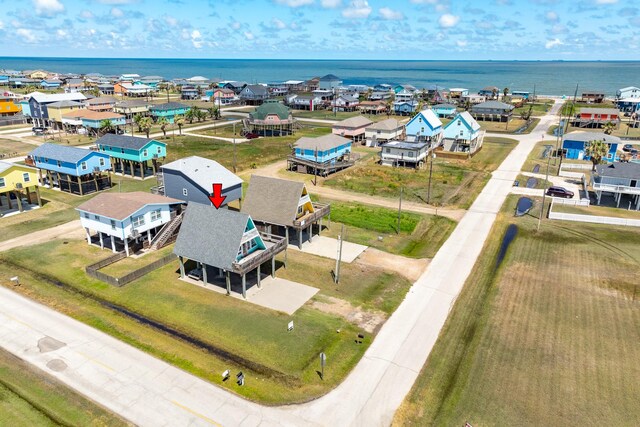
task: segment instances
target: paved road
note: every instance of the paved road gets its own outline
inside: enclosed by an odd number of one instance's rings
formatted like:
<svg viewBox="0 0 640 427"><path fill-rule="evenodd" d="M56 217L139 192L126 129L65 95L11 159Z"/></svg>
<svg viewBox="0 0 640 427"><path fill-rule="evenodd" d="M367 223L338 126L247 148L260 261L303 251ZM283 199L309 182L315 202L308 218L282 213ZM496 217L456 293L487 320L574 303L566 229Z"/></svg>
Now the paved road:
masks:
<svg viewBox="0 0 640 427"><path fill-rule="evenodd" d="M38 231L22 236L1 242L0 243L0 252L9 250L18 247L34 245L61 238L83 238L85 235L84 231L79 220L75 220L44 230Z"/></svg>
<svg viewBox="0 0 640 427"><path fill-rule="evenodd" d="M255 426L280 425L373 426L390 424L392 417L411 387L434 345L452 307L479 255L496 217L522 165L543 131L556 118L546 115L532 134L516 137L520 142L500 166L421 277L416 281L397 310L384 325L362 359L346 379L332 392L310 403L277 408L264 407L244 400L175 368L89 327L5 289L0 289L0 344L11 352L45 370L51 372L47 365L52 359L62 359L68 368L53 374L67 384L139 425L232 425ZM37 346L38 340L49 336L67 344L59 349L46 353L40 353Z"/></svg>

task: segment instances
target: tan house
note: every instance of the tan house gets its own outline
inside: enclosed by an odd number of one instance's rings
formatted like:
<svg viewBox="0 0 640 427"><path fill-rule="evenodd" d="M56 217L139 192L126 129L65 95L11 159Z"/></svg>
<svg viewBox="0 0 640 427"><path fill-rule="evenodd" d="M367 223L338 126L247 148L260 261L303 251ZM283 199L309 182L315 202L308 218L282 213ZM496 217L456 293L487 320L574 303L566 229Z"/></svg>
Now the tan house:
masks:
<svg viewBox="0 0 640 427"><path fill-rule="evenodd" d="M365 141L365 129L374 123L371 120L363 116L355 116L339 122L335 123L332 128L332 133L343 137L352 139L354 142Z"/></svg>
<svg viewBox="0 0 640 427"><path fill-rule="evenodd" d="M46 79L49 75L50 74L46 72L41 70L37 70L30 72L29 77L29 78L33 79L38 80Z"/></svg>
<svg viewBox="0 0 640 427"><path fill-rule="evenodd" d="M84 104L76 101L65 100L52 103L47 105L49 120L56 123L57 126L61 126L63 122L63 116L66 114L77 110L84 109Z"/></svg>
<svg viewBox="0 0 640 427"><path fill-rule="evenodd" d="M362 113L367 114L382 114L387 112L388 108L387 103L381 100L375 101L364 101L359 103L358 108Z"/></svg>
<svg viewBox="0 0 640 427"><path fill-rule="evenodd" d="M400 140L405 138L405 125L397 120L395 119L387 119L373 124L365 128L365 137L367 146L377 146L380 144L393 140Z"/></svg>
<svg viewBox="0 0 640 427"><path fill-rule="evenodd" d="M85 101L86 108L93 111L112 112L117 102L116 98L110 97L99 97L95 98L89 99Z"/></svg>

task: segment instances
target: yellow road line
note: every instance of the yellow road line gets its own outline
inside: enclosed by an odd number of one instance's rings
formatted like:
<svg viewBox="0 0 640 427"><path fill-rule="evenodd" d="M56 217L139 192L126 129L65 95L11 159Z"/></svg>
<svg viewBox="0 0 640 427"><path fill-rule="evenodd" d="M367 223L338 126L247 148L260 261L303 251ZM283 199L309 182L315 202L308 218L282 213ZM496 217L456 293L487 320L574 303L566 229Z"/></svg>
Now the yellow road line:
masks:
<svg viewBox="0 0 640 427"><path fill-rule="evenodd" d="M111 371L115 372L115 369L108 365L92 357L81 352L78 351L76 352L90 361L103 367Z"/></svg>
<svg viewBox="0 0 640 427"><path fill-rule="evenodd" d="M175 401L172 401L173 404L190 413L204 420L213 425L220 427L222 427L222 425L211 419L195 411L190 408L179 403Z"/></svg>

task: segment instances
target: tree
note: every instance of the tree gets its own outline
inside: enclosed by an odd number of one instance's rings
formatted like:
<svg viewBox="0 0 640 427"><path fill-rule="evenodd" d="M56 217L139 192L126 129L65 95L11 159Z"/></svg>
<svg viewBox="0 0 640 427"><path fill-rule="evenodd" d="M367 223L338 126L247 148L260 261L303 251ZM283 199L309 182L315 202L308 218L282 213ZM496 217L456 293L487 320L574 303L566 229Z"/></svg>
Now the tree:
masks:
<svg viewBox="0 0 640 427"><path fill-rule="evenodd" d="M148 139L149 137L151 128L153 124L152 118L148 117L143 117L140 121L139 125L142 130L143 131L144 131L147 137Z"/></svg>
<svg viewBox="0 0 640 427"><path fill-rule="evenodd" d="M218 107L214 106L211 106L207 111L209 115L212 119L216 120L220 118L220 112Z"/></svg>
<svg viewBox="0 0 640 427"><path fill-rule="evenodd" d="M592 171L595 171L596 165L600 164L603 158L606 157L609 151L609 145L601 140L592 140L586 144L584 152L585 156L589 156L593 165Z"/></svg>
<svg viewBox="0 0 640 427"><path fill-rule="evenodd" d="M158 119L157 124L159 124L162 131L164 135L165 140L166 138L166 131L168 124L169 126L169 121L165 118L167 117L162 117Z"/></svg>
<svg viewBox="0 0 640 427"><path fill-rule="evenodd" d="M492 99L497 99L498 95L498 89L494 87L492 90Z"/></svg>
<svg viewBox="0 0 640 427"><path fill-rule="evenodd" d="M175 125L177 125L179 129L179 134L182 135L182 127L183 127L185 123L185 118L181 115L179 115L175 117L174 121Z"/></svg>
<svg viewBox="0 0 640 427"><path fill-rule="evenodd" d="M95 97L99 97L101 96L101 92L100 91L97 87L93 87L93 88L89 90L89 93Z"/></svg>
<svg viewBox="0 0 640 427"><path fill-rule="evenodd" d="M138 129L138 132L142 132L141 121L144 117L142 114L138 113L137 113L133 116L133 120L136 125Z"/></svg>
<svg viewBox="0 0 640 427"><path fill-rule="evenodd" d="M503 90L503 99L507 99L506 98L509 92L509 88L507 87L506 86Z"/></svg>
<svg viewBox="0 0 640 427"><path fill-rule="evenodd" d="M207 112L204 110L198 109L195 114L197 121L200 122L206 119L207 115Z"/></svg>
<svg viewBox="0 0 640 427"><path fill-rule="evenodd" d="M103 135L107 133L112 132L114 129L113 122L112 124L111 120L106 119L106 120L101 120L99 130Z"/></svg>
<svg viewBox="0 0 640 427"><path fill-rule="evenodd" d="M608 135L610 135L613 131L615 129L615 125L611 122L608 122L603 125L603 132Z"/></svg>
<svg viewBox="0 0 640 427"><path fill-rule="evenodd" d="M198 119L198 112L201 110L196 106L192 106L186 113L185 115L185 119L189 121L190 125L196 119Z"/></svg>
<svg viewBox="0 0 640 427"><path fill-rule="evenodd" d="M465 111L467 111L471 109L471 101L468 99L466 99L464 103L464 107Z"/></svg>

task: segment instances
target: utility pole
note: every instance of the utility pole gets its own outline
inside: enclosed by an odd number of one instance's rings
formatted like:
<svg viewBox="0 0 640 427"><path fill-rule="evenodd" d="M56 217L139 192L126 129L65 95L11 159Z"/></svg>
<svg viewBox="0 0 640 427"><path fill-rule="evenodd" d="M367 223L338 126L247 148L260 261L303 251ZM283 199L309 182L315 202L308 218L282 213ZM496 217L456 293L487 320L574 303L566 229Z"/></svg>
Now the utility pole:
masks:
<svg viewBox="0 0 640 427"><path fill-rule="evenodd" d="M400 191L399 204L397 220L397 234L401 233L400 232L401 212L402 203L403 191L403 187L401 187Z"/></svg>
<svg viewBox="0 0 640 427"><path fill-rule="evenodd" d="M573 112L576 101L578 89L578 84L576 84L576 88L575 90L573 99L569 114L567 115L567 119L564 128L563 135L568 129L568 127L570 122L573 115Z"/></svg>
<svg viewBox="0 0 640 427"><path fill-rule="evenodd" d="M562 116L562 109L560 109L560 113L559 117L558 126L556 130L556 147L554 159L554 166L556 166L556 162L558 155L560 147L559 147L561 136L562 133L563 135Z"/></svg>
<svg viewBox="0 0 640 427"><path fill-rule="evenodd" d="M338 237L338 248L336 261L336 265L334 278L334 282L337 284L339 283L340 269L340 265L342 253L342 244L344 237L344 224L342 224L341 229L341 231Z"/></svg>
<svg viewBox="0 0 640 427"><path fill-rule="evenodd" d="M235 138L236 134L235 127L236 123L234 121L233 128L233 170L235 174L236 172L236 140Z"/></svg>
<svg viewBox="0 0 640 427"><path fill-rule="evenodd" d="M435 150L434 152L432 148L432 151L429 156L430 158L430 163L429 178L428 187L427 200L427 204L431 203L430 202L431 183L432 179L433 157L434 159L435 155Z"/></svg>
<svg viewBox="0 0 640 427"><path fill-rule="evenodd" d="M539 215L537 227L537 232L539 232L542 218L544 211L545 202L546 196L546 192L547 190L546 185L548 181L549 176L550 160L551 156L549 154L547 157L547 166L545 182L545 188L543 194L542 202Z"/></svg>

